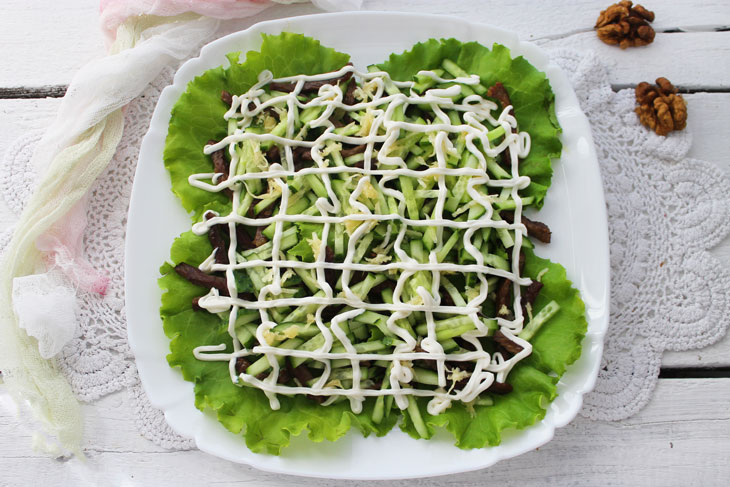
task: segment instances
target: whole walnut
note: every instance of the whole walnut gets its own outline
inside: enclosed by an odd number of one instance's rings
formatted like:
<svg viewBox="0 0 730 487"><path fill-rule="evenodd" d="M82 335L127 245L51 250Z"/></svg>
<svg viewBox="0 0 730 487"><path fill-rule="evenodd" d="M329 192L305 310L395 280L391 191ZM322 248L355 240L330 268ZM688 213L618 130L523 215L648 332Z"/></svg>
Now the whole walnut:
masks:
<svg viewBox="0 0 730 487"><path fill-rule="evenodd" d="M671 82L665 78L661 77L656 79L656 85L645 82L639 83L635 89L635 95L638 106L635 110L642 124L654 131L659 135L666 135L674 130L681 130L686 127L687 111L685 101Z"/></svg>
<svg viewBox="0 0 730 487"><path fill-rule="evenodd" d="M630 47L649 45L655 39L655 32L649 24L655 17L654 13L639 5L635 5L630 1L625 0L610 6L600 13L595 26L599 39L610 45L617 45L623 49Z"/></svg>

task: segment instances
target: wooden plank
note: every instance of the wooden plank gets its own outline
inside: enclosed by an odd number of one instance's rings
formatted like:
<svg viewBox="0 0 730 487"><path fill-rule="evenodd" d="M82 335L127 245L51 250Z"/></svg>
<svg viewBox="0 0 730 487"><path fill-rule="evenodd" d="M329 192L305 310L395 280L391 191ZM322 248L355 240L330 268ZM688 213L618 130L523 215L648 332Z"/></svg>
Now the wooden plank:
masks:
<svg viewBox="0 0 730 487"><path fill-rule="evenodd" d="M730 367L730 333L724 336L721 340L711 346L700 349L678 352L665 352L662 358L662 367L669 368L707 368ZM730 251L726 250L730 247L726 242L725 250L730 255Z"/></svg>
<svg viewBox="0 0 730 487"><path fill-rule="evenodd" d="M365 0L364 8L370 10L391 10L450 15L489 24L513 31L526 40L560 37L580 31L592 30L599 13L613 2L603 0L576 0L567 4L562 0L544 0L537 2L527 0L493 3L486 3L482 0L463 0L448 3L448 8L444 3L435 1L409 0L394 2L390 0ZM725 3L720 1L706 2L691 6L680 0L666 0L661 2L644 3L656 13L656 19L652 25L659 32L667 30L707 31L730 25L730 10Z"/></svg>
<svg viewBox="0 0 730 487"><path fill-rule="evenodd" d="M555 439L542 448L482 471L427 480L400 481L389 485L412 486L428 485L457 486L481 486L488 482L503 486L556 485L720 485L730 473L730 441L730 379L668 379L659 381L653 401L641 412L632 418L618 423L593 422L579 417L566 427L557 431ZM167 452L140 438L135 428L131 409L123 393L117 393L89 406L84 406L88 462L55 462L33 452L28 447L30 437L5 410L0 411L0 435L6 440L0 443L0 470L4 481L11 485L22 485L32 479L41 485L71 485L81 483L96 485L200 485L214 483L218 485L315 486L370 485L366 483L297 478L260 472L252 468L227 462L200 452Z"/></svg>
<svg viewBox="0 0 730 487"><path fill-rule="evenodd" d="M692 132L693 141L692 146L688 154L689 157L712 162L725 170L726 174L730 177L730 139L727 135L727 120L730 116L730 93L697 93L684 95L687 101L688 109L688 129ZM714 345L702 349L679 352L667 352L663 355L662 366L672 368L699 367L730 367L730 333ZM730 237L710 251L726 269L730 269Z"/></svg>
<svg viewBox="0 0 730 487"><path fill-rule="evenodd" d="M0 87L10 87L57 85L68 84L78 69L91 59L104 53L102 37L98 25L99 0L4 0L0 9L0 16L3 20L3 29L0 29L0 44L3 48L3 61L0 65Z"/></svg>
<svg viewBox="0 0 730 487"><path fill-rule="evenodd" d="M634 86L642 81L652 81L661 76L668 78L678 87L688 90L730 90L730 32L703 32L658 34L653 44L645 47L622 50L614 46L607 45L600 41L593 32L586 32L538 43L547 48L567 48L583 50L594 50L609 66L609 80L616 87Z"/></svg>
<svg viewBox="0 0 730 487"><path fill-rule="evenodd" d="M716 163L730 175L730 139L727 135L727 121L730 117L730 93L695 93L684 95L688 108L688 128L692 134L693 142L688 154L689 157Z"/></svg>
<svg viewBox="0 0 730 487"><path fill-rule="evenodd" d="M27 87L5 88L0 88L0 99L36 98L44 98L48 97L59 98L64 96L67 90L67 85L59 85L57 86Z"/></svg>
<svg viewBox="0 0 730 487"><path fill-rule="evenodd" d="M4 48L4 61L0 66L0 87L16 88L25 86L66 85L81 65L104 52L102 37L98 28L98 1L92 0L4 0L0 12L4 28L0 30L0 43ZM515 0L498 5L486 4L480 0L449 2L448 7L437 1L406 0L398 2L387 0L366 0L363 6L364 10L408 11L452 15L456 17L492 24L517 33L525 40L558 39L568 37L567 46L593 48L600 45L591 31L599 12L610 3L603 0L577 0L568 7L560 0L534 2L530 0ZM660 34L652 49L632 50L632 59L638 64L649 62L648 71L667 68L691 71L703 60L712 59L717 52L716 61L700 68L691 86L704 85L713 73L726 74L721 78L727 82L727 54L724 62L720 54L727 51L727 37L709 38L710 44L694 43L687 45L676 34L670 43ZM680 0L671 0L651 5L658 16L654 24L657 31L678 29L706 31L730 25L730 10L722 0L690 6ZM257 21L320 12L311 5L275 6L257 16L228 24L227 31L244 28ZM617 71L617 83L631 83L630 69ZM612 47L608 57L624 61L628 55Z"/></svg>

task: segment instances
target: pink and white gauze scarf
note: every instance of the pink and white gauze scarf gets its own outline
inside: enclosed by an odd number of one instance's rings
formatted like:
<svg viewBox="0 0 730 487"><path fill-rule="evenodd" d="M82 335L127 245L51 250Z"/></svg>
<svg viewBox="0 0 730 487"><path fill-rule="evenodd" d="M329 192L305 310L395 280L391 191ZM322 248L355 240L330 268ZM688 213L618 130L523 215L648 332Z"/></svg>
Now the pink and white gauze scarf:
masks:
<svg viewBox="0 0 730 487"><path fill-rule="evenodd" d="M95 271L82 256L82 237L86 221L86 194L96 178L110 162L120 140L124 125L124 107L142 92L164 67L188 57L218 30L220 20L250 17L275 4L299 3L295 0L100 0L100 22L108 47L108 55L87 64L75 75L61 104L57 118L47 131L36 150L32 162L40 179L22 214L0 264L0 367L3 382L18 403L28 408L39 428L35 438L51 455L69 451L81 457L82 424L79 405L64 377L55 368L54 357L73 336L77 327L76 295L82 292L106 293L108 278ZM358 8L362 0L311 0L316 6L326 10L340 10Z"/></svg>

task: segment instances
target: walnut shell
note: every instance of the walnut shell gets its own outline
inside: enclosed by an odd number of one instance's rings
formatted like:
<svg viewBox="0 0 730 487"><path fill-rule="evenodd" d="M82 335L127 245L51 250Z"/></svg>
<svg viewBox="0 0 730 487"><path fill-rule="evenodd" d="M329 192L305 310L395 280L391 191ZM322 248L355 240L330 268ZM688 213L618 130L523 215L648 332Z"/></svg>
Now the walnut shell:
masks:
<svg viewBox="0 0 730 487"><path fill-rule="evenodd" d="M655 32L648 22L654 21L654 13L639 5L633 6L632 1L624 0L607 8L600 13L595 25L598 37L605 43L612 45L617 45L622 49L650 44L655 39Z"/></svg>
<svg viewBox="0 0 730 487"><path fill-rule="evenodd" d="M664 136L675 130L683 130L686 126L687 114L686 103L682 96L677 93L677 89L667 78L661 77L656 79L656 85L645 82L639 83L635 89L635 96L638 105L635 111L641 123L658 134Z"/></svg>

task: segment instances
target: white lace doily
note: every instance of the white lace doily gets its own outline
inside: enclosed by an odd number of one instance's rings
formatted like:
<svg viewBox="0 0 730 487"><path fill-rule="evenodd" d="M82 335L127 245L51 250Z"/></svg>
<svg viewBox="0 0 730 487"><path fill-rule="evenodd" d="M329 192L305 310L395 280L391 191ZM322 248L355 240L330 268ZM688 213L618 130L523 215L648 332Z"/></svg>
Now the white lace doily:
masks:
<svg viewBox="0 0 730 487"><path fill-rule="evenodd" d="M706 250L717 244L730 230L730 201L723 189L730 186L725 175L713 164L685 158L692 139L687 131L661 138L641 127L634 112L634 90L612 91L604 67L594 55L563 50L551 52L553 59L567 72L591 125L602 173L608 209L612 270L611 318L602 365L595 391L586 396L582 415L596 419L617 420L632 416L648 402L657 380L663 351L705 347L723 337L730 308L730 276ZM58 358L58 363L80 400L90 402L125 387L132 397L139 430L147 438L169 449L193 449L194 441L176 435L167 425L161 412L151 407L142 388L126 338L123 279L124 239L128 205L139 148L162 88L169 83L175 70L167 69L126 110L124 135L113 161L92 190L85 241L86 254L92 265L108 274L112 281L107 296L87 294L80 297L81 321L78 334ZM41 132L28 134L11 146L1 166L5 176L0 183L0 191L11 209L19 213L34 181L28 164L34 143L40 139Z"/></svg>

